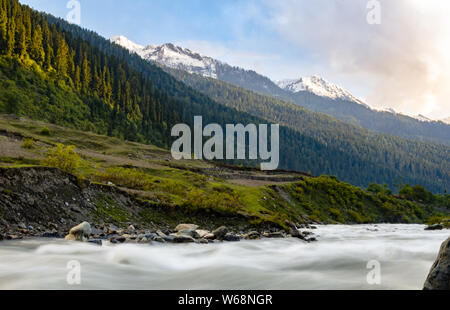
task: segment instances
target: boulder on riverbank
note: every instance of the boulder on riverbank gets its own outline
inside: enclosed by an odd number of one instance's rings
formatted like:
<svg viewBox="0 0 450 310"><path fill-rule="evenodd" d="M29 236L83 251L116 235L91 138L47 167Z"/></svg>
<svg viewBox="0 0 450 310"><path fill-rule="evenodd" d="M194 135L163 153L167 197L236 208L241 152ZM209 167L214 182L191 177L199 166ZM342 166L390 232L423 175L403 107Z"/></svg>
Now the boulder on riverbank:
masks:
<svg viewBox="0 0 450 310"><path fill-rule="evenodd" d="M65 240L72 241L86 241L88 240L90 236L92 231L91 226L88 222L84 222L72 228L69 233L65 238Z"/></svg>
<svg viewBox="0 0 450 310"><path fill-rule="evenodd" d="M212 232L214 234L215 238L219 240L223 240L228 232L229 232L229 229L223 225Z"/></svg>
<svg viewBox="0 0 450 310"><path fill-rule="evenodd" d="M440 251L436 260L431 269L427 279L424 285L424 290L450 290L450 237L441 245Z"/></svg>
<svg viewBox="0 0 450 310"><path fill-rule="evenodd" d="M197 230L199 226L194 224L179 224L175 229L176 232L187 231L193 231Z"/></svg>

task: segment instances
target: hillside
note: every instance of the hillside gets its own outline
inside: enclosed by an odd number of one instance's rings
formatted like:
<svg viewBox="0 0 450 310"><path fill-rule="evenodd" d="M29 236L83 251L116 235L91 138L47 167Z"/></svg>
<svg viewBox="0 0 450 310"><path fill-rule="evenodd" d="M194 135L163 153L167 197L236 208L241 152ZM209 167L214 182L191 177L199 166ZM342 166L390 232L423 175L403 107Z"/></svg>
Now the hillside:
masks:
<svg viewBox="0 0 450 310"><path fill-rule="evenodd" d="M229 91L227 84L217 84L207 96L179 81L156 66L91 32L21 6L15 1L2 0L2 5L10 5L8 22L2 40L0 62L0 111L43 120L71 128L86 130L127 140L153 144L167 149L171 143L170 130L173 125L181 122L192 125L194 115L202 115L205 123L256 123L279 122L283 125L280 129L281 169L307 171L313 175L330 174L355 185L366 186L373 182L386 183L392 187L399 183L421 184L436 192L443 192L449 188L450 180L448 165L449 149L443 146L412 142L388 136L376 135L325 116L288 105L288 109L280 114L278 110L285 110L286 104L282 103L274 105L269 97L251 97L259 94ZM222 86L226 92L221 96L218 92ZM196 88L205 84L200 79ZM12 33L12 28L21 30Z"/></svg>
<svg viewBox="0 0 450 310"><path fill-rule="evenodd" d="M87 219L96 224L111 223L124 227L134 222L146 227L161 227L172 228L182 222L193 222L210 229L224 224L235 229L270 227L286 228L287 221L303 224L312 222L331 223L420 223L449 216L450 196L432 195L424 190L425 196L416 196L405 199L393 195L383 187L373 185L366 191L342 182L333 177L311 177L306 174L285 171L263 172L200 161L172 161L169 152L154 146L125 141L13 116L1 115L0 121L0 230L23 224L45 227L54 223L63 231L72 225ZM74 151L54 153L60 143L75 146Z"/></svg>
<svg viewBox="0 0 450 310"><path fill-rule="evenodd" d="M181 81L195 88L219 102L227 106L259 117L263 117L272 122L276 122L309 137L322 142L329 147L334 145L344 152L350 154L351 158L362 156L367 160L373 160L386 169L392 168L398 172L390 175L385 181L377 178L377 183L387 183L391 187L399 183L410 183L419 184L415 181L404 182L404 177L412 172L410 168L421 166L424 158L430 159L429 155L439 153L436 168L440 171L437 173L445 179L449 177L448 173L450 149L446 146L401 139L394 136L378 134L362 128L344 123L320 113L314 113L292 104L253 92L213 79L209 79L182 71L183 70L167 70ZM341 171L337 173L338 167L329 167L326 171L320 173L336 175L344 180L355 184L351 177ZM350 173L354 175L357 172L353 169ZM352 167L357 167L357 163L353 162ZM334 154L331 158L337 158L338 154ZM399 162L395 163L399 158Z"/></svg>

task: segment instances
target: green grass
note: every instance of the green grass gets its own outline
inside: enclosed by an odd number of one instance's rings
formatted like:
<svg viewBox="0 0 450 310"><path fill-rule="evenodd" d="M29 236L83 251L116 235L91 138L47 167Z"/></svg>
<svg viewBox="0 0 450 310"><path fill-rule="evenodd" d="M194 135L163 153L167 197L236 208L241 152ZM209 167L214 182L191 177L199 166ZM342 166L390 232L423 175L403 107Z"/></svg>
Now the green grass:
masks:
<svg viewBox="0 0 450 310"><path fill-rule="evenodd" d="M126 222L136 221L135 217L122 207L118 206L114 201L114 200L109 197L105 194L96 196L93 201L96 208L94 215L99 219L105 221L114 223L120 225Z"/></svg>

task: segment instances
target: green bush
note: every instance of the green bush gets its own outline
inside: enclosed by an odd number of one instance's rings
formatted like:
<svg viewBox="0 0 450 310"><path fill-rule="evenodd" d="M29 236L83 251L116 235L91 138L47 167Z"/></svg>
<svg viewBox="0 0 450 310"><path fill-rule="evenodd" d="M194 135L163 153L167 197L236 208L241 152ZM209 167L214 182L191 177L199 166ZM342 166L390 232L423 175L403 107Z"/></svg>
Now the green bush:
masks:
<svg viewBox="0 0 450 310"><path fill-rule="evenodd" d="M43 165L51 167L55 167L60 169L63 171L70 173L76 173L80 165L82 160L80 156L74 151L75 146L65 146L62 144L58 144L53 149L48 150L46 158L43 161Z"/></svg>
<svg viewBox="0 0 450 310"><path fill-rule="evenodd" d="M33 149L34 147L34 142L36 142L32 139L30 138L26 138L23 140L22 147L22 148L29 149Z"/></svg>
<svg viewBox="0 0 450 310"><path fill-rule="evenodd" d="M150 190L154 188L155 178L151 177L145 173L137 169L131 169L119 167L112 167L114 168L109 168L103 171L97 171L93 177L98 181L106 183L107 182L111 182L117 185L135 189L144 190Z"/></svg>
<svg viewBox="0 0 450 310"><path fill-rule="evenodd" d="M45 127L41 129L40 134L46 136L50 136L50 130L46 127Z"/></svg>
<svg viewBox="0 0 450 310"><path fill-rule="evenodd" d="M186 199L184 203L184 206L191 210L197 210L202 209L208 211L213 211L218 213L227 214L236 212L240 209L241 205L240 199L239 195L232 190L225 190L219 193L215 188L216 194L209 194L199 189L194 188L186 193Z"/></svg>
<svg viewBox="0 0 450 310"><path fill-rule="evenodd" d="M425 189L423 186L417 185L411 187L410 185L406 185L402 188L401 188L399 192L400 196L409 200L426 203L431 202L432 202L433 198L433 194Z"/></svg>
<svg viewBox="0 0 450 310"><path fill-rule="evenodd" d="M373 183L368 186L367 191L373 193L377 194L380 193L388 195L392 195L392 191L388 188L387 184L382 185L375 183Z"/></svg>

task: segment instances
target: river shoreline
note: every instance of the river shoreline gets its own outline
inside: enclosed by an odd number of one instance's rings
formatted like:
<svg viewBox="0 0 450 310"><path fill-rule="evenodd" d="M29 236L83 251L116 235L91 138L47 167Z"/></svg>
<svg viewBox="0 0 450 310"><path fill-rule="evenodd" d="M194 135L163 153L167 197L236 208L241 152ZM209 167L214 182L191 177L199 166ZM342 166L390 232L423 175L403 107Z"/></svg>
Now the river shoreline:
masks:
<svg viewBox="0 0 450 310"><path fill-rule="evenodd" d="M436 231L424 231L425 225L404 225L376 224L371 225L318 225L316 232L319 242L307 243L295 238L248 240L237 242L216 242L209 244L177 244L165 243L139 244L135 243L107 244L101 247L83 242L69 242L58 239L33 239L8 241L0 243L0 289L170 289L291 289L421 289L442 242L449 236L448 230ZM67 263L74 260L81 264L82 280L80 287L66 284ZM373 270L367 267L370 261L380 262L381 284L371 284L367 283L367 275Z"/></svg>
<svg viewBox="0 0 450 310"><path fill-rule="evenodd" d="M286 238L290 237L297 238L306 242L313 242L317 240L312 231L318 227L306 224L299 224L289 223L291 229L287 230L271 227L264 229L242 230L221 226L214 230L210 231L205 229L201 229L198 225L192 224L179 224L177 227L170 229L163 227L156 229L139 229L136 224L131 224L124 228L120 228L112 224L91 227L89 233L84 241L100 245L104 242L108 242L112 244L131 243L145 244L154 242L161 243L201 243L205 244L221 241L235 242L243 240L258 240L264 238ZM0 236L0 241L28 240L37 239L63 239L69 234L70 228L65 231L58 231L54 229L50 231L42 231L36 230L31 226L27 227L19 227L9 231L3 232Z"/></svg>

